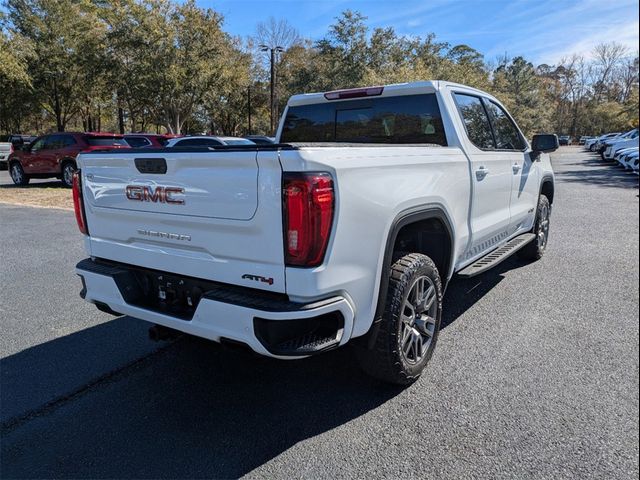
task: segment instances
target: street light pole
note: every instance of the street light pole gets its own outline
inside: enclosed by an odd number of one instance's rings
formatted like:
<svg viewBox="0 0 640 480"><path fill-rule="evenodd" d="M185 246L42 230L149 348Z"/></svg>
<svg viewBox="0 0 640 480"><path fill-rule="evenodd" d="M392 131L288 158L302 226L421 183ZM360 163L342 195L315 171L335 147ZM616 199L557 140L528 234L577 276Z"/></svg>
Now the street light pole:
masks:
<svg viewBox="0 0 640 480"><path fill-rule="evenodd" d="M284 52L284 48L277 46L272 47L264 44L259 46L262 52L270 51L270 130L272 135L275 130L275 119L276 95L276 84L277 80L275 68L276 58L276 53Z"/></svg>
<svg viewBox="0 0 640 480"><path fill-rule="evenodd" d="M275 79L276 81L275 72L275 49L271 47L270 52L270 133L272 134L274 130L274 119L275 97Z"/></svg>

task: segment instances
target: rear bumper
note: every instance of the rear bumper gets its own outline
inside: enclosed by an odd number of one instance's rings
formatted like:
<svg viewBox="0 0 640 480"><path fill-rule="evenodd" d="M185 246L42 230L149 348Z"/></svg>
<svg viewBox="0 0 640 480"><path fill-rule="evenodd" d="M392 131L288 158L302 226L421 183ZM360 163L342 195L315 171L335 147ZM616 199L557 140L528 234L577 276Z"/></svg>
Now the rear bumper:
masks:
<svg viewBox="0 0 640 480"><path fill-rule="evenodd" d="M213 285L211 290L204 292L190 318L171 315L153 308L144 307L131 300L132 290L129 279L137 267L99 262L88 259L80 262L76 267L77 274L82 278L83 286L81 296L88 301L110 309L115 312L127 315L218 342L226 341L237 342L247 345L255 352L267 356L286 359L301 358L332 349L345 344L348 340L353 327L354 309L342 295L308 303L297 303L263 294L259 291L220 284Z"/></svg>

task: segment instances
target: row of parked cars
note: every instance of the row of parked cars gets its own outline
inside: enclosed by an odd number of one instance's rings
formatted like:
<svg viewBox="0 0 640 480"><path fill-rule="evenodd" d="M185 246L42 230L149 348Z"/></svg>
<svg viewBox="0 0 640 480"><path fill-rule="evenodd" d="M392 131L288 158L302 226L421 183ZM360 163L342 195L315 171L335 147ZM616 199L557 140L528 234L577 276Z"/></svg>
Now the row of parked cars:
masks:
<svg viewBox="0 0 640 480"><path fill-rule="evenodd" d="M90 132L60 132L36 137L21 135L12 135L0 137L0 166L8 168L13 182L21 186L28 184L31 178L59 178L65 186L71 187L76 166L76 157L81 152L96 150L131 148L156 148L211 147L227 145L237 146L274 143L274 139L266 136L253 135L244 137L196 136L183 136L139 133L122 135L110 133Z"/></svg>
<svg viewBox="0 0 640 480"><path fill-rule="evenodd" d="M592 137L585 139L584 148L589 151L599 153L602 159L606 161L614 161L627 170L632 171L638 176L639 170L639 131L637 128L623 133L619 132L610 133L597 137Z"/></svg>

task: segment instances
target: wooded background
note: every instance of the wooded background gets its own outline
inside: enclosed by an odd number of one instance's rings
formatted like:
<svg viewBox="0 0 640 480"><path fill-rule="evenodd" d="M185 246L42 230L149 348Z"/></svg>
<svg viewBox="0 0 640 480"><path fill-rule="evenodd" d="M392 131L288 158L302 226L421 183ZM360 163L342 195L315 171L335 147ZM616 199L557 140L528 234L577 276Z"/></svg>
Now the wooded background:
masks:
<svg viewBox="0 0 640 480"><path fill-rule="evenodd" d="M286 20L269 19L257 25L253 38L238 38L224 31L224 18L216 11L198 7L193 0L182 3L170 0L7 0L0 18L0 129L5 133L39 133L68 130L133 131L238 135L248 133L249 95L251 99L252 133L270 134L269 53L260 50L259 45L284 48L275 58L277 113L281 112L291 94L420 80L437 79L458 82L488 91L503 101L527 135L544 131L577 136L624 130L638 125L638 54L616 43L599 44L589 56L571 55L555 65L534 65L523 57L488 59L470 46L440 42L433 33L420 37L399 36L392 27L368 29L365 17L357 11L345 10L332 24L322 39L313 41L300 35Z"/></svg>

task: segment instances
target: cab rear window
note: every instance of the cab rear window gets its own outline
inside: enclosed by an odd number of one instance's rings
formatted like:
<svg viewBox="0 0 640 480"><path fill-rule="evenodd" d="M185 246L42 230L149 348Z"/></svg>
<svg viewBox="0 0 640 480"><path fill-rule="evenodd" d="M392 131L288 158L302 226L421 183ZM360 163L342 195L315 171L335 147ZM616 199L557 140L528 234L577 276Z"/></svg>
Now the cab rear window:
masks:
<svg viewBox="0 0 640 480"><path fill-rule="evenodd" d="M124 138L117 137L103 136L85 136L84 139L88 145L93 146L119 146L128 147L128 144Z"/></svg>
<svg viewBox="0 0 640 480"><path fill-rule="evenodd" d="M412 95L349 100L289 107L281 135L281 142L327 142L401 144L432 144L446 146L447 142L438 104L435 94Z"/></svg>

